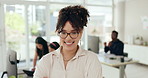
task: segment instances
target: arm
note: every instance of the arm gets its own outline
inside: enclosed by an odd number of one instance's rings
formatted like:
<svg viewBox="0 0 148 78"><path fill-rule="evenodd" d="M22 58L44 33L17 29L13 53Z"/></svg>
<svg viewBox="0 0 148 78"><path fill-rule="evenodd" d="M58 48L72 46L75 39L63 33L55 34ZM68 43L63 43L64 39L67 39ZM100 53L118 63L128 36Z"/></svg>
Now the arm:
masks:
<svg viewBox="0 0 148 78"><path fill-rule="evenodd" d="M111 49L109 47L111 46L111 42L110 41L107 47L106 41L104 44L105 48L104 49L105 54L106 53Z"/></svg>
<svg viewBox="0 0 148 78"><path fill-rule="evenodd" d="M36 66L36 70L35 70L33 78L50 78L50 71L52 66L51 66L53 61L52 60L52 54L50 55L46 54L48 55L46 55L41 58Z"/></svg>
<svg viewBox="0 0 148 78"><path fill-rule="evenodd" d="M44 62L46 61L42 60L39 60L39 61L36 67L36 70L35 70L33 78L44 78L45 77L46 78L46 75L44 75L48 72L46 71L47 69L45 71L45 66ZM48 78L48 77L47 76L47 78Z"/></svg>
<svg viewBox="0 0 148 78"><path fill-rule="evenodd" d="M49 67L50 69L50 64L48 62L51 60L48 58L45 59L43 56L39 61L37 65L36 64L36 69L33 75L34 75L33 78L49 78L49 69L50 71Z"/></svg>
<svg viewBox="0 0 148 78"><path fill-rule="evenodd" d="M106 53L110 50L108 46L105 46L104 51Z"/></svg>
<svg viewBox="0 0 148 78"><path fill-rule="evenodd" d="M117 52L118 55L123 55L124 44L122 43L118 45L119 47L117 49L118 54Z"/></svg>
<svg viewBox="0 0 148 78"><path fill-rule="evenodd" d="M89 64L89 65L86 71L87 71L87 75L86 78L102 78L102 70L101 63L99 61L97 56L93 56L92 59L90 57Z"/></svg>
<svg viewBox="0 0 148 78"><path fill-rule="evenodd" d="M37 60L38 55L36 51L34 56L33 63L33 69L31 70L35 70L35 68Z"/></svg>

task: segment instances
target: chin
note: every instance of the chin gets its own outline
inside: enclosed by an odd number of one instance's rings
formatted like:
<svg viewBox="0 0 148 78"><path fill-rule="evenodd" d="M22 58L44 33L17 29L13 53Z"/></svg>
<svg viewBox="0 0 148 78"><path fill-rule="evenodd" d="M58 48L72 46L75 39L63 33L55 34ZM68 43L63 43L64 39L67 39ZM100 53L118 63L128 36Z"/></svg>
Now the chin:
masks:
<svg viewBox="0 0 148 78"><path fill-rule="evenodd" d="M70 50L68 51L72 50L75 50L77 47L77 45L69 46L64 45L66 46L62 47L66 50Z"/></svg>

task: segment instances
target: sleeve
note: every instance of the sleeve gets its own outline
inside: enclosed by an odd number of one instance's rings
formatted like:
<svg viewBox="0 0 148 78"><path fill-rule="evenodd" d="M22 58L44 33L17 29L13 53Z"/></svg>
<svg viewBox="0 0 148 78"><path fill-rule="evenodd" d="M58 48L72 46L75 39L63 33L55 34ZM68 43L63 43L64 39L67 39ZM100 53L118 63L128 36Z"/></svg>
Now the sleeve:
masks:
<svg viewBox="0 0 148 78"><path fill-rule="evenodd" d="M97 56L95 55L96 56L92 56L92 60L90 57L89 60L89 65L86 66L88 66L87 70L87 74L86 78L102 78L102 70L101 63L99 61Z"/></svg>
<svg viewBox="0 0 148 78"><path fill-rule="evenodd" d="M125 44L121 43L119 49L120 56L121 55L123 55L124 45Z"/></svg>
<svg viewBox="0 0 148 78"><path fill-rule="evenodd" d="M104 51L106 53L110 50L108 46L105 46Z"/></svg>
<svg viewBox="0 0 148 78"><path fill-rule="evenodd" d="M41 58L38 63L35 70L33 78L41 78L48 77L48 73L49 73L47 69L48 64L45 63L47 63L46 59L42 58Z"/></svg>
<svg viewBox="0 0 148 78"><path fill-rule="evenodd" d="M123 55L124 44L122 42L119 46L119 49L118 47L117 52L119 52L119 55Z"/></svg>

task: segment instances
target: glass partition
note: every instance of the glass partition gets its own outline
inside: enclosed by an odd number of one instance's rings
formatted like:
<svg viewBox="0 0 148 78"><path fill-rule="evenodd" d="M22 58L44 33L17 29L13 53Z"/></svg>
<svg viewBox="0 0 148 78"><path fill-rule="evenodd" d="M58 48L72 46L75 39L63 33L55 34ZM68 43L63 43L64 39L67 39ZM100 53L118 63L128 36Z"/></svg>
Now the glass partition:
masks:
<svg viewBox="0 0 148 78"><path fill-rule="evenodd" d="M45 6L37 5L39 6L33 5L29 5L27 9L27 15L28 19L27 17L29 32L29 50L30 60L33 60L35 52L36 45L35 47L36 43L35 45L35 39L39 36L43 37L46 41L47 37L46 39L46 28L45 24L46 26L45 19L45 11L46 7Z"/></svg>

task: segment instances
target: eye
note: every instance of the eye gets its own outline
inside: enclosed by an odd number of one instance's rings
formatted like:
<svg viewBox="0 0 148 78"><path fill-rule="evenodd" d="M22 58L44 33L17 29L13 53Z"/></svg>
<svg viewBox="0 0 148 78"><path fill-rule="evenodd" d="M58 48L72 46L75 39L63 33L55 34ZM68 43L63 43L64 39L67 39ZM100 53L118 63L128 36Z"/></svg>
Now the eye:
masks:
<svg viewBox="0 0 148 78"><path fill-rule="evenodd" d="M64 35L68 33L65 32L60 32L60 34Z"/></svg>
<svg viewBox="0 0 148 78"><path fill-rule="evenodd" d="M78 32L71 32L71 34L76 35L74 34L78 34Z"/></svg>

